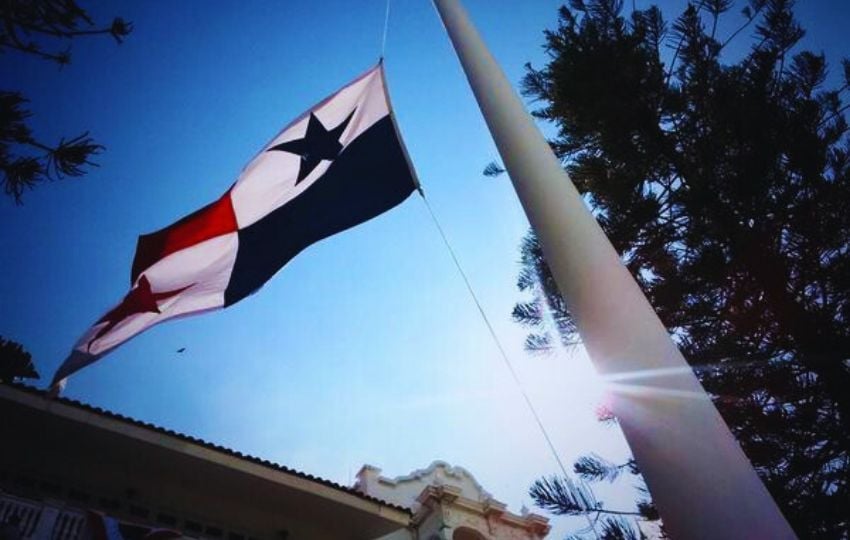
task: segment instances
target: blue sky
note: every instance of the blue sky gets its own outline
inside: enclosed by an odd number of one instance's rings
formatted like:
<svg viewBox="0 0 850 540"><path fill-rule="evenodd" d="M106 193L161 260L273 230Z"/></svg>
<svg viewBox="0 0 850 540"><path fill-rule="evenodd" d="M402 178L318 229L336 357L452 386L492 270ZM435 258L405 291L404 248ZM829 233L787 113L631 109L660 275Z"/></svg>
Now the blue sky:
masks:
<svg viewBox="0 0 850 540"><path fill-rule="evenodd" d="M440 458L469 469L487 489L517 512L533 479L557 469L418 196L383 216L307 249L255 295L226 310L157 326L70 379L67 396L203 438L346 484L365 462L398 476ZM87 177L56 182L26 193L24 207L0 198L0 272L0 334L25 344L45 380L49 378L82 332L125 294L137 235L163 227L223 194L253 154L287 122L378 61L384 19L385 1L255 1L249 2L84 2L99 22L118 14L134 23L134 33L119 47L106 38L75 41L73 65L63 68L11 54L0 58L3 86L28 94L36 136L49 142L87 130L108 149ZM600 393L582 351L561 351L549 357L529 356L521 349L525 331L510 321L510 310L520 296L515 287L519 242L528 225L507 178L485 179L480 172L497 154L436 13L428 1L393 0L386 49L388 83L399 125L425 190L565 463L590 449L616 460L627 454L619 434L593 419ZM542 29L554 27L558 1L467 0L471 16L512 81L520 81L524 62L543 63ZM809 32L805 45L826 52L834 66L850 49L843 27L850 19L847 3L803 1L797 12ZM683 0L660 2L669 19L682 8ZM622 488L611 496L626 505L630 492ZM568 531L573 524L562 520L556 533Z"/></svg>

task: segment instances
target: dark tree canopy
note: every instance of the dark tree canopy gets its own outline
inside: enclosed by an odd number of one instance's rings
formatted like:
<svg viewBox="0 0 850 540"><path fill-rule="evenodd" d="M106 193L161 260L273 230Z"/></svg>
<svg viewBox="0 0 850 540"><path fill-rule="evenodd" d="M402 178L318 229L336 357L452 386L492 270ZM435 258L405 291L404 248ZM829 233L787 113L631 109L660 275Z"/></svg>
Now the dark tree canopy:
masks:
<svg viewBox="0 0 850 540"><path fill-rule="evenodd" d="M14 382L24 379L36 379L40 378L32 362L31 355L24 350L22 345L11 340L7 340L0 336L0 382Z"/></svg>
<svg viewBox="0 0 850 540"><path fill-rule="evenodd" d="M764 481L801 538L847 538L850 534L850 254L850 143L844 100L850 87L850 60L843 60L834 85L826 85L829 73L824 55L799 49L804 32L795 18L791 0L750 0L738 16L729 0L703 0L692 4L672 23L665 22L658 7L624 14L620 0L573 0L561 10L558 28L545 34L549 63L540 70L529 67L524 82L525 94L542 104L535 114L558 127L553 146L619 252L694 369ZM514 319L534 329L526 344L532 350L547 349L555 339L575 340L575 328L542 257L538 241L531 233L521 246L523 266L518 286L534 298L515 307ZM753 36L750 49L742 58L728 58L727 43ZM722 16L741 24L728 35L720 35L717 22Z"/></svg>
<svg viewBox="0 0 850 540"><path fill-rule="evenodd" d="M19 91L0 89L0 169L3 173L2 182L5 192L20 205L24 191L44 181L84 175L87 166L92 166L91 157L103 150L86 132L71 138L64 138L54 144L49 144L36 138L27 123L30 112L26 106L28 100ZM129 34L132 25L120 18L115 18L109 26L98 27L88 13L73 0L1 0L0 8L0 54L19 53L55 63L61 67L71 63L70 40L79 36L110 35L119 43Z"/></svg>

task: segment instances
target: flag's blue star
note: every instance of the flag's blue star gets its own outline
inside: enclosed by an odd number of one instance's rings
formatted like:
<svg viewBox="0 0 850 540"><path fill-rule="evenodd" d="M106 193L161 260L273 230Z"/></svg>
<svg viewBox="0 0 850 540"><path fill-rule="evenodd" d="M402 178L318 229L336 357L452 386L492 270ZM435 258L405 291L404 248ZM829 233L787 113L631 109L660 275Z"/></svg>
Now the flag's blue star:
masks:
<svg viewBox="0 0 850 540"><path fill-rule="evenodd" d="M283 151L301 156L301 161L297 178L296 185L310 174L322 160L332 160L336 158L342 149L339 139L354 114L353 110L346 119L333 129L327 130L314 113L310 113L306 134L303 138L289 141L273 146L268 150Z"/></svg>

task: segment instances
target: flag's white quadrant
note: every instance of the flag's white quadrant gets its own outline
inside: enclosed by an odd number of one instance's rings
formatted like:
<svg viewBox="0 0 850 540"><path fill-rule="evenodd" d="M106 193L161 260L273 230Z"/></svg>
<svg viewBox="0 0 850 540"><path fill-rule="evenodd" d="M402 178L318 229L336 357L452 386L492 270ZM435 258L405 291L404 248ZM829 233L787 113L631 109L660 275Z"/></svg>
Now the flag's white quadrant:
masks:
<svg viewBox="0 0 850 540"><path fill-rule="evenodd" d="M326 172L336 156L342 153L349 144L390 113L381 66L377 66L368 71L300 117L283 130L248 164L231 191L231 196L237 222L240 227L249 226L302 193ZM309 148L319 155L307 154L298 141L319 142L319 148ZM335 142L339 145L322 154L321 147L323 142Z"/></svg>
<svg viewBox="0 0 850 540"><path fill-rule="evenodd" d="M223 307L225 290L229 282L238 247L238 236L235 232L213 238L171 254L156 262L137 278L135 285L123 300L96 323L77 343L76 348L87 353L99 355L115 347L148 327L177 316Z"/></svg>

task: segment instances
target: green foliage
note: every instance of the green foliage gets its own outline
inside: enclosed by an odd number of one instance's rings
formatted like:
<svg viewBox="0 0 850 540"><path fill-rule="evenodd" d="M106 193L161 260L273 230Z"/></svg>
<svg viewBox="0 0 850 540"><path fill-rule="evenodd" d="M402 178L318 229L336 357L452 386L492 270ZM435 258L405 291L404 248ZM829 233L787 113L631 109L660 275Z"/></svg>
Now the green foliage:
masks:
<svg viewBox="0 0 850 540"><path fill-rule="evenodd" d="M627 522L619 518L613 518L609 517L601 522L600 540L639 540L644 537L640 533L635 531Z"/></svg>
<svg viewBox="0 0 850 540"><path fill-rule="evenodd" d="M600 508L600 504L596 499L592 490L582 483L577 483L568 478L554 477L537 479L528 492L538 506L559 515L580 515L590 512L595 512Z"/></svg>
<svg viewBox="0 0 850 540"><path fill-rule="evenodd" d="M36 379L40 378L32 362L31 355L24 350L22 345L11 340L7 340L0 336L0 382L14 382L24 379Z"/></svg>
<svg viewBox="0 0 850 540"><path fill-rule="evenodd" d="M30 112L24 107L28 100L19 92L0 89L0 169L3 173L2 182L5 193L21 204L24 191L44 181L85 175L87 166L94 166L90 158L103 150L102 146L94 142L87 132L67 140L63 138L57 144L45 144L34 137L27 123ZM75 37L90 35L111 35L119 44L131 32L131 24L117 17L108 27L97 27L87 13L73 0L4 0L0 6L0 53L16 52L52 62L61 67L71 63L71 51L68 42Z"/></svg>
<svg viewBox="0 0 850 540"><path fill-rule="evenodd" d="M505 169L501 166L495 162L489 162L485 167L483 171L484 176L491 177L496 177L504 173Z"/></svg>
<svg viewBox="0 0 850 540"><path fill-rule="evenodd" d="M621 465L615 464L595 454L582 456L575 462L573 468L575 473L584 480L597 482L602 481L613 482L620 477L622 472L627 471L637 474L636 466L633 460Z"/></svg>
<svg viewBox="0 0 850 540"><path fill-rule="evenodd" d="M837 88L827 88L827 62L823 55L797 49L804 32L794 17L791 0L750 0L742 10L740 26L728 36L717 36L719 16L736 16L729 1L704 1L691 5L670 25L656 7L623 15L618 0L575 0L561 10L558 28L545 34L549 63L541 69L528 68L523 91L541 105L533 114L556 125L559 135L551 142L611 240L710 394L743 448L797 532L803 537L838 538L850 536L850 269L850 143L844 98L850 86L850 61L844 59ZM531 329L528 346L535 350L576 338L572 316L557 291L533 233L521 243L522 269L517 284L531 299L516 306L513 318ZM740 59L723 57L730 40L754 34L751 49Z"/></svg>
<svg viewBox="0 0 850 540"><path fill-rule="evenodd" d="M625 511L606 508L603 502L598 500L590 486L584 481L614 480L624 469L636 474L631 463L620 465L612 464L597 457L580 458L573 466L581 478L577 480L556 476L538 479L530 488L529 493L536 505L557 515L586 516L589 521L588 526L571 535L567 540L584 540L588 538L595 538L605 540L637 540L643 536L635 523L634 518L655 521L659 519L654 507L648 500L640 501L637 511ZM587 466L591 467L589 474L579 473Z"/></svg>

